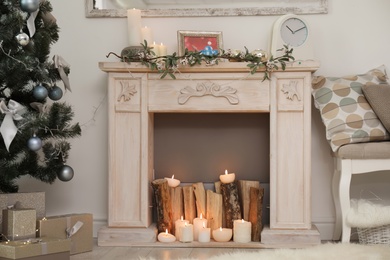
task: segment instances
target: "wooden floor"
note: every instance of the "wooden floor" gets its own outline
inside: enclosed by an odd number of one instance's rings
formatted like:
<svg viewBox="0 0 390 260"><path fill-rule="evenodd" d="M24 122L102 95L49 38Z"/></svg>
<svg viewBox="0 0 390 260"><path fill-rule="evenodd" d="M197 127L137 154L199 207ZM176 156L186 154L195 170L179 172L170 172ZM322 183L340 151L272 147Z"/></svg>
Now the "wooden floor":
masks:
<svg viewBox="0 0 390 260"><path fill-rule="evenodd" d="M89 252L70 256L70 260L121 260L140 259L140 257L148 258L152 258L162 260L171 260L187 258L191 258L200 260L204 260L208 259L212 256L214 256L225 253L241 251L249 251L268 250L266 249L246 249L224 248L178 248L144 247L99 247L95 244L92 252Z"/></svg>

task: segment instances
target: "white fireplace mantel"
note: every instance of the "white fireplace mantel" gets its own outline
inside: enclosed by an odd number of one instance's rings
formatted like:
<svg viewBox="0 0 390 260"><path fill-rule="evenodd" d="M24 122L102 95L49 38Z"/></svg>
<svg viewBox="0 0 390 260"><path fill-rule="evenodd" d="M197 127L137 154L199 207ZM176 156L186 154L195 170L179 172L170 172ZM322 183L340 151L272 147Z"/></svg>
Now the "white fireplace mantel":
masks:
<svg viewBox="0 0 390 260"><path fill-rule="evenodd" d="M245 63L223 62L216 66L181 67L176 79L167 78L161 79L159 74L137 63L103 62L99 64L100 69L108 73L109 119L109 158L108 181L109 188L108 201L109 205L108 226L101 229L98 235L98 244L102 246L126 246L155 243L156 239L156 231L152 224L152 194L150 184L153 179L153 113L169 112L174 113L207 113L212 112L235 113L270 113L270 226L263 229L261 244L252 242L250 246L291 245L315 244L320 242L319 232L311 221L311 97L310 88L312 73L318 69L320 63L313 61L297 61L288 65L285 71L276 71L271 74L271 80L262 81L264 73L260 71L252 75Z"/></svg>

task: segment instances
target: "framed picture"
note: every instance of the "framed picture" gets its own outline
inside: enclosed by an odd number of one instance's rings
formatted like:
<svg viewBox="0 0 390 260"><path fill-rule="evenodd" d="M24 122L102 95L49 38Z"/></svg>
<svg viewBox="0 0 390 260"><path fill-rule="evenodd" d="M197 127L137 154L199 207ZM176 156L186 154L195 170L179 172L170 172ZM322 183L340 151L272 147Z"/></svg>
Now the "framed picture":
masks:
<svg viewBox="0 0 390 260"><path fill-rule="evenodd" d="M178 30L178 54L179 56L183 55L186 48L190 51L199 51L206 55L217 54L223 47L222 32L216 32L194 31L182 31Z"/></svg>

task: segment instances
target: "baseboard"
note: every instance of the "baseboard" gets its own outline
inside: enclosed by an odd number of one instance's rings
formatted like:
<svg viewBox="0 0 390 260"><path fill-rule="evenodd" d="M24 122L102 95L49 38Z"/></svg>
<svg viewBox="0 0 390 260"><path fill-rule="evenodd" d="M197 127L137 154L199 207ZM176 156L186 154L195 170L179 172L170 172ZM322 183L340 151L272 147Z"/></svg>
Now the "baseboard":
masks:
<svg viewBox="0 0 390 260"><path fill-rule="evenodd" d="M108 221L106 220L108 219L94 219L93 222L93 237L96 238L98 237L98 232L102 227L107 226Z"/></svg>

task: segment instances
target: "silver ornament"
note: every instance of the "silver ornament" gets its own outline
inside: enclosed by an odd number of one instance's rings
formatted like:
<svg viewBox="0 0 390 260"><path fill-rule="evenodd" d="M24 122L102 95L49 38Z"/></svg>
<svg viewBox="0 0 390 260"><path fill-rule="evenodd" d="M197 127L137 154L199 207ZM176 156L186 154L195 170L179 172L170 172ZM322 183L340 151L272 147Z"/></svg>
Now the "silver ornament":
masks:
<svg viewBox="0 0 390 260"><path fill-rule="evenodd" d="M57 174L58 179L65 182L69 181L73 178L74 174L73 168L67 165L63 165L60 170Z"/></svg>
<svg viewBox="0 0 390 260"><path fill-rule="evenodd" d="M25 46L28 45L28 44L30 40L29 36L25 33L24 32L20 32L16 37L16 39L21 46Z"/></svg>
<svg viewBox="0 0 390 260"><path fill-rule="evenodd" d="M42 85L38 85L34 87L33 92L33 96L39 101L41 101L45 99L48 95L48 90Z"/></svg>
<svg viewBox="0 0 390 260"><path fill-rule="evenodd" d="M48 95L51 100L55 101L59 100L63 96L63 92L61 88L55 85L51 88L50 89Z"/></svg>
<svg viewBox="0 0 390 260"><path fill-rule="evenodd" d="M35 135L29 139L27 145L30 150L35 151L39 151L37 150L41 149L42 145L42 140L38 137L36 137Z"/></svg>
<svg viewBox="0 0 390 260"><path fill-rule="evenodd" d="M20 0L20 5L22 10L29 13L36 12L34 11L38 10L40 1L38 0Z"/></svg>

